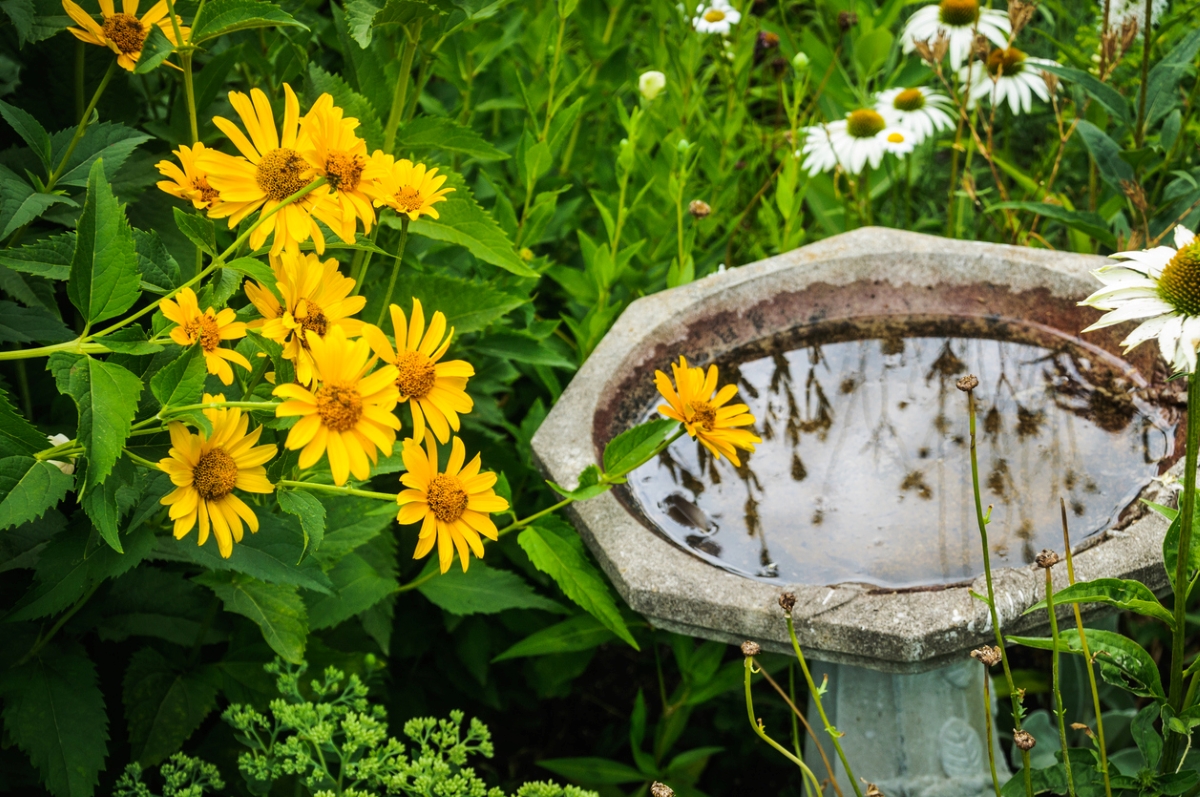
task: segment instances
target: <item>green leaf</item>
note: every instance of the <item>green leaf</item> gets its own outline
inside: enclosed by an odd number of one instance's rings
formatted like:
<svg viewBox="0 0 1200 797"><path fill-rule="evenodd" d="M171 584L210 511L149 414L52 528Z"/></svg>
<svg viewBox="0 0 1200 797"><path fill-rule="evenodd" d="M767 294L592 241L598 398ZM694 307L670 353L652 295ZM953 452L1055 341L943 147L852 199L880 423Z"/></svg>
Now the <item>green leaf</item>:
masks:
<svg viewBox="0 0 1200 797"><path fill-rule="evenodd" d="M1069 604L1100 603L1161 620L1170 627L1174 628L1174 616L1158 600L1151 590L1141 582L1111 578L1104 578L1074 584L1054 594L1054 604ZM1046 611L1046 602L1042 600L1028 609L1023 614L1029 614L1036 611Z"/></svg>
<svg viewBox="0 0 1200 797"><path fill-rule="evenodd" d="M151 377L150 384L151 391L159 403L160 407L185 406L201 402L207 372L201 346L190 346L177 358L157 372Z"/></svg>
<svg viewBox="0 0 1200 797"><path fill-rule="evenodd" d="M456 189L445 201L436 205L440 217L437 221L424 216L410 223L410 231L415 234L465 247L477 258L519 276L535 278L539 275L525 265L517 255L511 242L497 223L477 202L458 174L450 173L446 184ZM398 228L400 221L396 216L388 216L383 222Z"/></svg>
<svg viewBox="0 0 1200 797"><path fill-rule="evenodd" d="M581 614L536 632L515 644L494 658L493 662L517 658L540 656L561 653L589 650L616 638L610 630L590 614Z"/></svg>
<svg viewBox="0 0 1200 797"><path fill-rule="evenodd" d="M0 265L21 272L58 280L68 280L75 249L75 232L69 232L45 238L16 249L0 249Z"/></svg>
<svg viewBox="0 0 1200 797"><path fill-rule="evenodd" d="M1157 664L1143 648L1134 641L1118 633L1088 628L1086 632L1088 644L1094 660L1101 665L1101 673L1106 682L1142 697L1153 698L1161 703L1166 701ZM1059 649L1063 652L1082 654L1078 630L1068 629L1059 634ZM1045 650L1052 649L1052 639L1007 636L1009 642Z"/></svg>
<svg viewBox="0 0 1200 797"><path fill-rule="evenodd" d="M1079 120L1077 128L1103 180L1119 194L1123 196L1122 182L1132 183L1135 179L1133 168L1120 157L1120 148L1110 137L1092 123L1085 120Z"/></svg>
<svg viewBox="0 0 1200 797"><path fill-rule="evenodd" d="M1146 97L1146 125L1152 127L1181 102L1178 89L1181 81L1192 67L1192 62L1200 48L1200 29L1193 28L1176 46L1151 69L1145 85Z"/></svg>
<svg viewBox="0 0 1200 797"><path fill-rule="evenodd" d="M326 511L326 533L320 549L313 551L313 555L324 567L330 567L351 551L356 550L378 536L394 522L396 514L395 505L353 497L321 498Z"/></svg>
<svg viewBox="0 0 1200 797"><path fill-rule="evenodd" d="M997 203L988 207L989 211L1009 208L1028 211L1062 223L1070 228L1078 230L1111 248L1117 248L1117 241L1100 214L1088 211L1071 210L1059 205L1043 202L1010 201Z"/></svg>
<svg viewBox="0 0 1200 797"><path fill-rule="evenodd" d="M438 311L445 313L448 325L459 335L484 329L491 323L531 300L527 295L512 291L506 291L487 283L438 273L423 273L405 269L398 277L394 294L401 306L409 307L408 297L414 297L420 300L427 313Z"/></svg>
<svg viewBox="0 0 1200 797"><path fill-rule="evenodd" d="M145 329L137 325L130 325L103 337L104 346L112 352L135 356L155 354L165 349L164 345L159 343L152 343L147 339Z"/></svg>
<svg viewBox="0 0 1200 797"><path fill-rule="evenodd" d="M564 778L588 785L613 785L644 782L647 778L645 774L625 764L608 759L591 757L550 759L537 762L538 766L546 769Z"/></svg>
<svg viewBox="0 0 1200 797"><path fill-rule="evenodd" d="M512 332L497 332L488 335L475 342L474 349L504 359L536 365L543 365L571 370L575 370L578 366L576 362L558 351L547 340Z"/></svg>
<svg viewBox="0 0 1200 797"><path fill-rule="evenodd" d="M304 546L301 556L306 555L311 544L313 554L319 549L323 540L325 528L325 506L311 494L302 491L279 489L276 494L282 510L298 518L304 535Z"/></svg>
<svg viewBox="0 0 1200 797"><path fill-rule="evenodd" d="M0 457L34 454L52 446L46 436L40 432L22 416L17 411L11 400L11 396L0 385Z"/></svg>
<svg viewBox="0 0 1200 797"><path fill-rule="evenodd" d="M146 646L134 653L126 670L123 686L123 697L133 760L147 766L156 764L176 752L216 706L216 688L210 680L193 670L184 670L172 665L160 652Z"/></svg>
<svg viewBox="0 0 1200 797"><path fill-rule="evenodd" d="M878 27L868 33L860 36L854 46L854 58L860 68L860 74L870 74L876 72L886 61L891 50L894 38L890 31L885 27Z"/></svg>
<svg viewBox="0 0 1200 797"><path fill-rule="evenodd" d="M466 573L454 566L446 573L437 575L417 588L430 601L449 613L458 615L493 614L509 609L535 609L561 613L566 611L561 605L536 593L524 579L511 571L494 569L481 560L475 560ZM430 566L437 566L431 559Z"/></svg>
<svg viewBox="0 0 1200 797"><path fill-rule="evenodd" d="M213 222L206 217L192 213L188 213L177 207L173 207L173 213L176 224L179 230L203 252L213 257L217 256L215 229Z"/></svg>
<svg viewBox="0 0 1200 797"><path fill-rule="evenodd" d="M597 619L607 628L635 649L640 649L624 621L603 575L586 557L574 531L563 524L543 521L522 531L518 538L518 542L536 568L553 578L565 595Z"/></svg>
<svg viewBox="0 0 1200 797"><path fill-rule="evenodd" d="M174 46L166 36L161 27L157 25L150 25L148 34L144 40L142 50L134 70L135 74L146 74L159 67L174 51Z"/></svg>
<svg viewBox="0 0 1200 797"><path fill-rule="evenodd" d="M603 456L604 470L609 476L627 474L649 457L655 448L666 439L667 435L678 426L677 422L666 419L655 419L636 426L616 436L605 447Z"/></svg>
<svg viewBox="0 0 1200 797"><path fill-rule="evenodd" d="M314 95L327 93L332 96L336 105L344 110L347 117L359 120L359 127L355 132L366 142L368 152L373 152L383 146L383 129L378 115L367 98L353 90L341 76L329 73L314 63L309 63L308 76Z"/></svg>
<svg viewBox="0 0 1200 797"><path fill-rule="evenodd" d="M51 144L50 135L40 123L30 113L0 100L0 115L25 142L39 159L48 172L52 167L51 160Z"/></svg>
<svg viewBox="0 0 1200 797"><path fill-rule="evenodd" d="M103 161L98 159L93 165L89 179L87 197L77 230L76 246L67 287L68 296L89 324L111 318L130 308L140 296L140 279L134 239L126 218L124 207L116 199L104 174Z"/></svg>
<svg viewBox="0 0 1200 797"><path fill-rule="evenodd" d="M0 165L0 238L7 237L24 225L38 218L53 205L61 203L75 205L74 201L67 197L55 194L39 193L24 180L4 166Z"/></svg>
<svg viewBox="0 0 1200 797"><path fill-rule="evenodd" d="M1153 703L1144 707L1136 714L1131 723L1130 730L1137 747L1142 754L1147 767L1157 770L1163 749L1163 740L1154 726L1160 717L1160 706Z"/></svg>
<svg viewBox="0 0 1200 797"><path fill-rule="evenodd" d="M133 636L155 637L189 648L200 639L205 620L217 599L207 590L187 579L182 572L158 567L138 567L115 580L105 594L103 608L96 622L96 631L101 640L121 641ZM202 639L203 644L219 642L225 638L220 630L210 623Z"/></svg>
<svg viewBox="0 0 1200 797"><path fill-rule="evenodd" d="M179 265L163 244L157 232L133 229L135 248L137 254L139 270L142 278L141 285L143 289L164 294L182 286L184 282Z"/></svg>
<svg viewBox="0 0 1200 797"><path fill-rule="evenodd" d="M1173 589L1175 583L1176 571L1178 563L1178 546L1181 527L1181 520L1176 513L1163 539L1163 556L1164 566ZM1189 552L1188 579L1190 582L1200 569L1200 546L1190 546ZM1200 503L1197 507L1197 514L1200 515Z"/></svg>
<svg viewBox="0 0 1200 797"><path fill-rule="evenodd" d="M95 666L80 645L73 645L64 649L46 648L41 655L19 667L5 670L0 676L0 694L4 700L4 723L7 733L27 755L39 772L46 790L56 797L92 797L107 755L108 720Z"/></svg>
<svg viewBox="0 0 1200 797"><path fill-rule="evenodd" d="M137 503L141 493L142 482L136 468L129 460L123 458L118 460L112 471L97 488L87 492L81 502L83 508L106 543L119 553L124 553L119 537L120 521ZM81 474L81 478L86 479L86 474ZM84 468L89 467L85 461Z"/></svg>
<svg viewBox="0 0 1200 797"><path fill-rule="evenodd" d="M1123 125L1129 126L1132 121L1129 101L1113 87L1088 72L1050 62L1038 64L1039 69L1077 84Z"/></svg>
<svg viewBox="0 0 1200 797"><path fill-rule="evenodd" d="M73 477L65 474L56 466L47 462L40 462L29 456L10 456L0 459L0 531L38 518L64 498L74 483Z"/></svg>
<svg viewBox="0 0 1200 797"><path fill-rule="evenodd" d="M610 490L613 484L600 482L601 473L597 465L589 465L579 474L577 486L572 490L548 481L549 486L562 496L572 498L577 501L587 500Z"/></svg>
<svg viewBox="0 0 1200 797"><path fill-rule="evenodd" d="M508 159L509 155L494 146L472 128L445 117L424 116L412 120L399 131L397 143L398 150L413 150L434 149L445 152L455 152L480 161L496 161Z"/></svg>
<svg viewBox="0 0 1200 797"><path fill-rule="evenodd" d="M90 181L91 169L97 160L102 159L104 163L104 174L107 181L112 182L118 171L136 148L152 137L118 123L104 122L89 125L76 147L57 186L86 186ZM76 126L55 133L51 139L54 152L65 152Z"/></svg>
<svg viewBox="0 0 1200 797"><path fill-rule="evenodd" d="M74 339L76 335L57 318L41 307L21 307L9 301L0 301L0 341L22 343L34 342L43 343L56 343Z"/></svg>
<svg viewBox="0 0 1200 797"><path fill-rule="evenodd" d="M346 14L351 34L362 48L370 46L375 30L381 30L385 32L390 28L402 28L419 21L435 20L438 16L448 13L455 8L444 0L388 0L382 8L370 0L353 0L346 4Z"/></svg>
<svg viewBox="0 0 1200 797"><path fill-rule="evenodd" d="M84 355L73 355L57 351L50 357L48 367L54 373L59 392L72 396L78 411L78 426L76 438L84 447L89 461L87 476L76 489L82 498L91 487L102 482L111 471L129 436L132 422L137 410L142 384L138 378L121 366Z"/></svg>
<svg viewBox="0 0 1200 797"><path fill-rule="evenodd" d="M343 557L328 573L335 589L335 595L328 596L305 594L305 601L307 605L311 630L316 630L333 627L370 608L390 595L395 594L399 586L392 568L379 566L380 562L373 563L358 552L352 552Z"/></svg>
<svg viewBox="0 0 1200 797"><path fill-rule="evenodd" d="M23 524L0 535L0 573L18 569L32 569L36 567L42 551L46 548L52 538L66 527L66 518L56 510L50 510L42 518Z"/></svg>
<svg viewBox="0 0 1200 797"><path fill-rule="evenodd" d="M297 664L303 660L308 631L306 608L298 593L297 586L265 583L245 575L222 572L213 572L194 577L196 582L208 587L223 601L225 610L246 617L258 625L267 644L286 661Z"/></svg>
<svg viewBox="0 0 1200 797"><path fill-rule="evenodd" d="M256 28L287 26L307 28L274 4L260 0L212 0L203 6L193 23L191 41L198 44L213 38L238 31Z"/></svg>

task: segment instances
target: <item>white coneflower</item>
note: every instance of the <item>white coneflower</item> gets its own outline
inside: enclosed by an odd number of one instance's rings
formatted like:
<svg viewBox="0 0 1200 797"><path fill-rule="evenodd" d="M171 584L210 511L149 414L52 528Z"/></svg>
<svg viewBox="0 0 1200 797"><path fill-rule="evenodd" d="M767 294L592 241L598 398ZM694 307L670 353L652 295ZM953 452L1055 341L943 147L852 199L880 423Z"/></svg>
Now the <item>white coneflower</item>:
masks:
<svg viewBox="0 0 1200 797"><path fill-rule="evenodd" d="M917 42L935 40L940 32L947 36L950 67L956 69L965 62L973 49L976 32L1001 47L1007 44L1011 25L1005 13L991 9L981 8L977 0L943 0L939 3L925 6L913 14L906 23L903 34L903 49L906 54L914 50Z"/></svg>
<svg viewBox="0 0 1200 797"><path fill-rule="evenodd" d="M666 77L661 71L651 70L640 75L638 85L640 94L648 101L653 101L662 91L665 87L666 83Z"/></svg>
<svg viewBox="0 0 1200 797"><path fill-rule="evenodd" d="M889 123L908 129L914 136L914 144L919 144L940 130L952 128L954 123L950 114L951 106L949 98L942 94L919 88L894 88L881 92L876 99L876 108Z"/></svg>
<svg viewBox="0 0 1200 797"><path fill-rule="evenodd" d="M830 171L839 165L851 174L859 174L868 163L874 168L878 168L886 152L901 157L910 153L915 145L915 137L908 129L889 123L878 111L871 109L858 109L848 114L845 119L804 129L806 139L801 154L806 157L802 167L811 174Z"/></svg>
<svg viewBox="0 0 1200 797"><path fill-rule="evenodd" d="M1129 21L1137 21L1138 30L1144 30L1145 24L1145 0L1107 0L1110 2L1109 9L1109 28L1119 30ZM1157 25L1160 19L1167 9L1169 4L1168 0L1153 0L1151 12L1151 25ZM1098 20L1103 25L1103 5L1106 0L1101 0L1101 13Z"/></svg>
<svg viewBox="0 0 1200 797"><path fill-rule="evenodd" d="M1040 64L1056 65L1054 61L1028 56L1017 48L993 49L988 56L983 68L973 64L962 68L960 77L964 81L971 79L970 99L973 103L986 96L993 105L1002 105L1007 99L1013 114L1028 113L1032 110L1032 98L1034 94L1043 101L1050 101L1050 92L1041 70L1033 68Z"/></svg>
<svg viewBox="0 0 1200 797"><path fill-rule="evenodd" d="M714 0L708 5L702 4L696 7L697 16L693 18L692 23L695 30L701 33L728 35L733 25L740 21L741 14L729 4L728 0Z"/></svg>
<svg viewBox="0 0 1200 797"><path fill-rule="evenodd" d="M1116 253L1112 257L1126 262L1100 267L1092 273L1105 285L1079 304L1109 311L1083 332L1134 320L1143 320L1122 342L1126 350L1157 337L1162 356L1177 371L1195 372L1197 362L1197 347L1200 343L1200 242L1190 230L1180 225L1174 229L1175 247L1159 246L1152 249Z"/></svg>

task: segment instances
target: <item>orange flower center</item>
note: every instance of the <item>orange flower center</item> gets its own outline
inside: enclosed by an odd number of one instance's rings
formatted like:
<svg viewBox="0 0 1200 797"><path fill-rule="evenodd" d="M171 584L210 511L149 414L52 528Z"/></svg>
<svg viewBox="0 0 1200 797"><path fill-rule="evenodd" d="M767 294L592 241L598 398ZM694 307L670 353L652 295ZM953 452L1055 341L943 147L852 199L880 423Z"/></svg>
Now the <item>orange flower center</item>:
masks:
<svg viewBox="0 0 1200 797"><path fill-rule="evenodd" d="M326 384L319 389L316 394L318 414L326 427L337 432L345 432L355 427L362 415L363 410L361 397L357 390L352 387Z"/></svg>
<svg viewBox="0 0 1200 797"><path fill-rule="evenodd" d="M911 112L921 109L925 104L925 99L923 94L920 89L911 88L903 91L896 95L893 101L894 108L898 110Z"/></svg>
<svg viewBox="0 0 1200 797"><path fill-rule="evenodd" d="M716 416L716 408L706 401L696 401L691 403L691 422L700 426L706 431L711 431L715 428Z"/></svg>
<svg viewBox="0 0 1200 797"><path fill-rule="evenodd" d="M321 307L310 300L302 300L298 306L295 316L301 327L300 342L306 349L308 346L306 331L312 331L319 336L324 337L328 330L329 322Z"/></svg>
<svg viewBox="0 0 1200 797"><path fill-rule="evenodd" d="M218 500L229 494L235 486L238 474L238 467L233 457L222 448L217 447L202 455L192 472L193 486L203 500Z"/></svg>
<svg viewBox="0 0 1200 797"><path fill-rule="evenodd" d="M259 162L256 171L256 182L260 189L272 200L281 201L305 187L308 183L304 178L304 161L295 150L287 148L279 148L266 153Z"/></svg>
<svg viewBox="0 0 1200 797"><path fill-rule="evenodd" d="M420 191L415 186L405 185L396 192L394 196L398 209L403 212L408 213L419 212L424 204Z"/></svg>
<svg viewBox="0 0 1200 797"><path fill-rule="evenodd" d="M366 164L364 159L358 155L353 155L342 152L330 152L326 158L325 169L327 182L333 190L351 192L357 189Z"/></svg>
<svg viewBox="0 0 1200 797"><path fill-rule="evenodd" d="M128 55L140 53L147 35L147 31L136 17L125 13L118 13L106 18L103 25L103 32L106 38L118 47L122 53Z"/></svg>
<svg viewBox="0 0 1200 797"><path fill-rule="evenodd" d="M467 492L461 481L458 477L445 474L436 474L431 481L427 490L427 503L437 519L446 523L451 523L458 520L466 509L469 500Z"/></svg>
<svg viewBox="0 0 1200 797"><path fill-rule="evenodd" d="M204 176L194 178L193 183L193 188L199 192L202 200L210 210L220 200L219 192L210 185Z"/></svg>
<svg viewBox="0 0 1200 797"><path fill-rule="evenodd" d="M994 49L988 56L986 65L989 74L994 78L1015 75L1022 71L1025 54L1016 48L1009 48L1005 49Z"/></svg>
<svg viewBox="0 0 1200 797"><path fill-rule="evenodd" d="M1158 291L1163 300L1184 314L1191 316L1200 316L1200 237L1186 246L1180 249L1164 268L1159 280Z"/></svg>
<svg viewBox="0 0 1200 797"><path fill-rule="evenodd" d="M719 9L710 8L703 16L706 21L710 23L714 23L722 21L726 18L725 12Z"/></svg>
<svg viewBox="0 0 1200 797"><path fill-rule="evenodd" d="M941 21L947 25L957 27L966 27L974 25L979 18L980 10L978 0L942 0L939 5Z"/></svg>
<svg viewBox="0 0 1200 797"><path fill-rule="evenodd" d="M206 313L189 320L184 326L184 332L192 344L199 341L205 353L210 353L216 350L219 346L221 338L216 318Z"/></svg>
<svg viewBox="0 0 1200 797"><path fill-rule="evenodd" d="M395 363L399 373L395 382L403 397L410 398L422 398L426 396L434 385L436 377L434 363L425 355L416 351L404 351L399 353Z"/></svg>

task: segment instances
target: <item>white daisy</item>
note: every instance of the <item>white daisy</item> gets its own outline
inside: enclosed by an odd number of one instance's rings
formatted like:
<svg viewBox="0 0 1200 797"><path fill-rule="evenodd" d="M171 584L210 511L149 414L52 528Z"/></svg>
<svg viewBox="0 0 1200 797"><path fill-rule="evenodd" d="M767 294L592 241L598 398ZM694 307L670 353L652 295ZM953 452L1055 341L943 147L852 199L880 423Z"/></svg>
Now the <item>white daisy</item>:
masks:
<svg viewBox="0 0 1200 797"><path fill-rule="evenodd" d="M923 88L893 88L880 93L876 99L876 109L891 124L906 128L913 134L915 144L919 144L940 130L952 128L954 123L949 112L951 108L949 97Z"/></svg>
<svg viewBox="0 0 1200 797"><path fill-rule="evenodd" d="M1032 98L1034 94L1043 101L1049 101L1050 95L1042 71L1033 67L1042 64L1056 65L1054 61L1028 56L1017 48L993 49L982 68L974 64L961 68L960 77L963 81L971 80L970 100L972 104L987 96L993 105L1003 104L1007 99L1013 114L1028 113L1032 110Z"/></svg>
<svg viewBox="0 0 1200 797"><path fill-rule="evenodd" d="M697 6L697 15L692 21L693 26L696 31L702 33L713 33L723 35L729 35L732 25L739 23L741 17L740 12L731 6L727 0L712 0L711 4Z"/></svg>
<svg viewBox="0 0 1200 797"><path fill-rule="evenodd" d="M1127 262L1101 267L1092 273L1105 285L1079 304L1109 311L1083 332L1090 331L1133 320L1144 319L1122 342L1126 350L1157 337L1162 356L1177 371L1195 372L1197 363L1197 347L1200 343L1200 242L1190 230L1180 225L1174 229L1175 248L1161 245L1153 249L1115 253L1112 257Z"/></svg>
<svg viewBox="0 0 1200 797"><path fill-rule="evenodd" d="M977 0L943 0L939 3L925 6L913 14L906 23L903 34L903 51L908 54L914 50L917 41L935 41L940 31L948 38L948 50L951 68L956 69L966 61L973 47L976 31L1001 48L1007 44L1011 26L1006 14L997 10L981 8Z"/></svg>
<svg viewBox="0 0 1200 797"><path fill-rule="evenodd" d="M814 175L840 166L850 174L859 174L868 162L874 169L879 166L885 153L903 157L912 151L916 143L916 136L905 127L889 123L879 112L871 109L858 109L848 114L845 119L804 129L806 140L800 155L806 156L802 168Z"/></svg>
<svg viewBox="0 0 1200 797"><path fill-rule="evenodd" d="M1109 23L1110 29L1120 30L1126 22L1132 20L1137 22L1139 30L1144 30L1145 0L1109 0ZM1161 17L1166 11L1169 4L1168 0L1153 0L1151 12L1151 19L1152 25L1157 25ZM1101 0L1102 7L1099 22L1103 26L1103 4L1106 0Z"/></svg>

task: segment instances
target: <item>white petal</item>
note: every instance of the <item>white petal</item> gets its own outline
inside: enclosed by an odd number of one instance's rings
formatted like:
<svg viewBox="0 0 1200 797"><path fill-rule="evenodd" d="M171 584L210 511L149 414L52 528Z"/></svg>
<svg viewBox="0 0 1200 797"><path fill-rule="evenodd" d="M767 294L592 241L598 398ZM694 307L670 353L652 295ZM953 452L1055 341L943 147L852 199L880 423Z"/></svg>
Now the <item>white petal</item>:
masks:
<svg viewBox="0 0 1200 797"><path fill-rule="evenodd" d="M1082 331L1087 332L1128 321L1145 318L1162 314L1175 312L1173 307L1160 299L1143 299L1127 302L1117 309L1107 313L1096 322Z"/></svg>
<svg viewBox="0 0 1200 797"><path fill-rule="evenodd" d="M1165 360L1173 364L1177 362L1176 356L1179 339L1182 333L1182 328L1184 320L1184 316L1175 313L1168 321L1160 331L1158 337L1160 352Z"/></svg>
<svg viewBox="0 0 1200 797"><path fill-rule="evenodd" d="M1150 319L1144 322L1132 331L1122 342L1123 347L1127 351L1140 344L1156 337L1170 318L1170 315L1162 315Z"/></svg>
<svg viewBox="0 0 1200 797"><path fill-rule="evenodd" d="M1177 225L1174 230L1174 236L1176 248L1181 249L1192 243L1195 237L1193 232L1182 225Z"/></svg>

